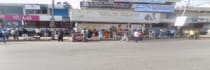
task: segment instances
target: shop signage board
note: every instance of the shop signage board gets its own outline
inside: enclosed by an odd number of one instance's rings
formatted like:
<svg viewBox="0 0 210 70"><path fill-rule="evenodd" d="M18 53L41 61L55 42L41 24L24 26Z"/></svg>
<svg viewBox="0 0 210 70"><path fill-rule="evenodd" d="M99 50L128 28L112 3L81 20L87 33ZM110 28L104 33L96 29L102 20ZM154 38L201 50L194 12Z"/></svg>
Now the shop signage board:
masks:
<svg viewBox="0 0 210 70"><path fill-rule="evenodd" d="M72 13L71 18L72 16L71 21L81 21L96 22L110 22L125 23L159 23L160 19L160 14L158 13L149 13L137 12L125 10L107 10L109 9L101 10L95 10L91 9L87 10L77 10L75 9L71 11Z"/></svg>
<svg viewBox="0 0 210 70"><path fill-rule="evenodd" d="M83 7L96 8L127 8L125 9L130 8L131 8L131 4L127 3L121 3L107 2L80 2L80 6Z"/></svg>
<svg viewBox="0 0 210 70"><path fill-rule="evenodd" d="M24 9L36 10L40 10L40 5L30 4L26 4L28 5L24 5Z"/></svg>
<svg viewBox="0 0 210 70"><path fill-rule="evenodd" d="M5 18L7 20L13 21L14 20L18 20L31 21L39 21L39 16L22 16L10 15L6 15Z"/></svg>
<svg viewBox="0 0 210 70"><path fill-rule="evenodd" d="M52 20L52 16L50 15L40 15L40 21L51 21ZM62 21L62 16L54 16L55 21Z"/></svg>
<svg viewBox="0 0 210 70"><path fill-rule="evenodd" d="M184 26L184 24L185 24L187 20L187 16L178 16L176 19L175 24L173 25L178 26Z"/></svg>
<svg viewBox="0 0 210 70"><path fill-rule="evenodd" d="M0 19L2 19L10 21L22 21L20 20L29 21L39 21L39 16L32 16L26 15L28 16L16 15L0 15Z"/></svg>
<svg viewBox="0 0 210 70"><path fill-rule="evenodd" d="M159 12L170 13L174 13L175 11L175 4L167 5L163 5L149 4L134 4L133 7L136 12Z"/></svg>
<svg viewBox="0 0 210 70"><path fill-rule="evenodd" d="M2 14L0 14L0 19L4 19L4 15Z"/></svg>
<svg viewBox="0 0 210 70"><path fill-rule="evenodd" d="M141 3L165 3L167 1L165 0L113 0L116 2L128 2Z"/></svg>

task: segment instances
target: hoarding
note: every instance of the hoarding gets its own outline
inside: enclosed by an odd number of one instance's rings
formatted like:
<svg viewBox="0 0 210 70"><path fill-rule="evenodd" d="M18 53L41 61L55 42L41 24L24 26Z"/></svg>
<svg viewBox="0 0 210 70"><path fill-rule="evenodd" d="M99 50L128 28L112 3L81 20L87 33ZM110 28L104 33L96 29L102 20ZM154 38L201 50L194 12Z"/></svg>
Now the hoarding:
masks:
<svg viewBox="0 0 210 70"><path fill-rule="evenodd" d="M40 10L40 5L35 5L31 4L33 5L24 5L24 9L36 10Z"/></svg>
<svg viewBox="0 0 210 70"><path fill-rule="evenodd" d="M160 14L156 13L141 13L132 11L124 10L110 10L106 9L102 10L91 9L87 10L88 9L84 10L77 10L75 9L71 11L72 13L71 18L72 16L71 21L76 21L93 22L108 22L125 23L159 23L160 19Z"/></svg>
<svg viewBox="0 0 210 70"><path fill-rule="evenodd" d="M185 22L186 24L187 16L179 16L176 18L175 25L176 26L184 26Z"/></svg>
<svg viewBox="0 0 210 70"><path fill-rule="evenodd" d="M165 0L113 0L116 2L129 2L142 3L165 3L167 1Z"/></svg>
<svg viewBox="0 0 210 70"><path fill-rule="evenodd" d="M24 15L0 15L0 19L2 19L10 21L22 21L20 20L29 21L39 21L39 16L34 16L26 15L22 16Z"/></svg>
<svg viewBox="0 0 210 70"><path fill-rule="evenodd" d="M175 12L175 5L174 4L170 5L161 5L147 4L135 4L134 3L133 8L136 8L134 10L137 12L162 12L171 13Z"/></svg>
<svg viewBox="0 0 210 70"><path fill-rule="evenodd" d="M127 8L125 9L130 8L131 8L131 4L127 3L120 3L106 2L80 2L80 6L83 7L96 8Z"/></svg>

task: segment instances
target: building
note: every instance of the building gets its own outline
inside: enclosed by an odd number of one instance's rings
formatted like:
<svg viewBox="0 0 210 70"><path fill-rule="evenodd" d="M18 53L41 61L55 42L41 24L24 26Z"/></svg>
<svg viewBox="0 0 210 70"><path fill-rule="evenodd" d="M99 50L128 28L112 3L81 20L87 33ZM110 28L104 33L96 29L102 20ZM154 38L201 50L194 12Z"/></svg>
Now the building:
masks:
<svg viewBox="0 0 210 70"><path fill-rule="evenodd" d="M173 16L176 15L174 11L174 6L172 2L165 2L163 3L167 5L157 4L154 5L162 8L170 6L169 10L173 12L166 12L142 11L136 11L134 5L135 4L137 4L144 5L139 3L125 2L117 2L114 0L85 0L81 2L81 10L73 9L71 12L71 17L72 22L75 22L77 27L78 27L78 30L85 29L83 28L94 29L99 30L104 29L108 31L114 27L115 28L119 30L123 29L127 29L134 30L134 29L141 30L146 30L157 27L158 28L166 28L173 24L174 20L175 21ZM149 6L152 6L154 4L149 4ZM166 9L161 9L164 10Z"/></svg>
<svg viewBox="0 0 210 70"><path fill-rule="evenodd" d="M52 5L44 4L0 4L0 15L1 23L4 28L15 28L20 29L25 28L29 31L34 31L35 28L48 29L63 29L67 30L71 29L70 25L70 21L69 12L71 8L71 6L66 4L56 4L54 9L52 9ZM52 19L52 15L54 15L55 24L51 24ZM54 10L54 13L52 13L52 10Z"/></svg>

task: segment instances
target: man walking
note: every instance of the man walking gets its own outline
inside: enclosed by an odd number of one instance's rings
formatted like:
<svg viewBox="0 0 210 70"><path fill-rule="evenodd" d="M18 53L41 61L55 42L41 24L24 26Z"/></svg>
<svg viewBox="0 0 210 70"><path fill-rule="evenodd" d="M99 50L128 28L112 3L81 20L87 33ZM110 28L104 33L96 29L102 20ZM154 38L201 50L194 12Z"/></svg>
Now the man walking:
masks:
<svg viewBox="0 0 210 70"><path fill-rule="evenodd" d="M64 33L61 29L58 33L58 42L61 42L59 41L63 42L64 40L63 41Z"/></svg>

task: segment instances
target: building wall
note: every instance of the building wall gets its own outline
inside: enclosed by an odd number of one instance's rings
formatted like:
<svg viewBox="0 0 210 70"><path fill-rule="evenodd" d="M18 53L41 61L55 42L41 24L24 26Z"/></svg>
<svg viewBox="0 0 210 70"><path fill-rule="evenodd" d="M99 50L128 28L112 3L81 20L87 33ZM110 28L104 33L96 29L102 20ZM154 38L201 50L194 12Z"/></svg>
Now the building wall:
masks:
<svg viewBox="0 0 210 70"><path fill-rule="evenodd" d="M3 14L10 14L19 15L23 15L23 8L22 7L14 6L0 6L0 13Z"/></svg>

